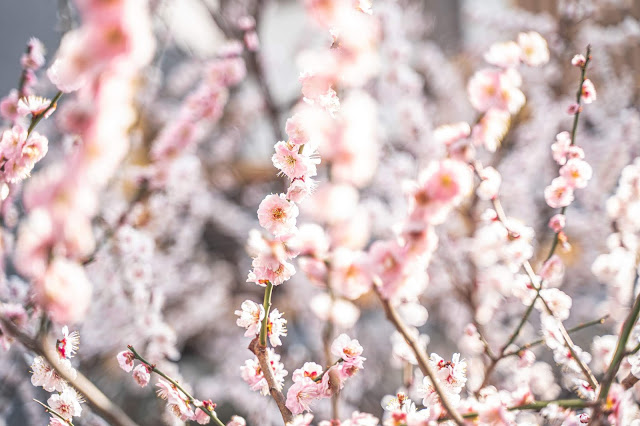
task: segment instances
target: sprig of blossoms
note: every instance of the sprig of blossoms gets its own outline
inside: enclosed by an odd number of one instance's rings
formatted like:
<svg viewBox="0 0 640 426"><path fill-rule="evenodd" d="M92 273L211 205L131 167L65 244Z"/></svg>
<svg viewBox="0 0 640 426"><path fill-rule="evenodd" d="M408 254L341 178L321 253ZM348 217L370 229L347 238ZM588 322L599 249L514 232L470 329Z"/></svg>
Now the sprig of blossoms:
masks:
<svg viewBox="0 0 640 426"><path fill-rule="evenodd" d="M315 401L320 399L329 398L344 387L346 380L362 369L365 358L361 356L363 349L357 340L349 338L347 334L342 334L333 341L330 352L340 360L323 372L320 365L310 362L305 363L303 367L294 371L293 378L294 383L287 392L286 407L294 414L299 414L305 411L311 411L310 405Z"/></svg>
<svg viewBox="0 0 640 426"><path fill-rule="evenodd" d="M42 386L44 390L53 393L49 398L46 404L40 403L49 409L56 417L52 417L50 424L54 426L63 418L67 423L71 423L72 418L81 415L82 411L81 403L85 401L72 386L57 373L60 371L72 380L76 379L77 373L69 360L77 350L79 345L79 335L77 331L69 332L68 327L64 326L62 330L63 338L56 341L56 353L58 357L55 361L55 369L41 356L35 357L31 366L32 372L31 383L35 386Z"/></svg>
<svg viewBox="0 0 640 426"><path fill-rule="evenodd" d="M219 420L215 411L216 404L209 400L201 401L193 397L181 386L173 379L172 379L142 357L137 352L132 346L128 346L128 350L118 353L116 358L120 367L126 372L131 372L134 379L139 386L144 387L148 385L151 373L155 373L162 377L157 383L158 389L156 392L159 397L167 402L167 409L178 418L182 421L192 420L200 424L207 424L212 420L219 426L225 425ZM141 363L134 367L134 360L139 360Z"/></svg>

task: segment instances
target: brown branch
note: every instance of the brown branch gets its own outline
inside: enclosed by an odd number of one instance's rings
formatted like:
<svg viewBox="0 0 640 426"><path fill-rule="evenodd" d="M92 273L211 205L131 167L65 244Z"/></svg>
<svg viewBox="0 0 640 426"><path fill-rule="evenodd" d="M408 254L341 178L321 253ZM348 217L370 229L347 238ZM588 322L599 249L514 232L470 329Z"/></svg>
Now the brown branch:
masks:
<svg viewBox="0 0 640 426"><path fill-rule="evenodd" d="M112 425L117 426L139 426L132 420L131 420L123 410L115 404L86 377L81 373L77 371L77 376L74 380L58 367L58 354L52 349L55 345L44 337L40 340L35 339L23 332L11 321L4 317L0 317L3 328L16 338L25 348L41 356L55 369L59 376L68 382L71 386L77 390L92 407L94 411Z"/></svg>
<svg viewBox="0 0 640 426"><path fill-rule="evenodd" d="M252 352L256 355L262 372L268 384L270 393L278 407L285 424L290 423L293 419L293 413L285 406L286 399L276 381L268 358L267 347L259 344L259 336L253 339L248 348Z"/></svg>
<svg viewBox="0 0 640 426"><path fill-rule="evenodd" d="M429 363L427 355L424 348L420 345L405 325L395 309L391 304L389 300L384 298L380 292L379 287L380 283L379 279L374 279L374 284L373 288L383 306L386 315L389 321L394 325L396 329L403 337L414 353L419 366L424 375L429 377L431 381L435 391L438 395L443 406L448 415L458 426L464 426L464 421L461 416L450 403L445 396L444 392L440 386L437 378Z"/></svg>

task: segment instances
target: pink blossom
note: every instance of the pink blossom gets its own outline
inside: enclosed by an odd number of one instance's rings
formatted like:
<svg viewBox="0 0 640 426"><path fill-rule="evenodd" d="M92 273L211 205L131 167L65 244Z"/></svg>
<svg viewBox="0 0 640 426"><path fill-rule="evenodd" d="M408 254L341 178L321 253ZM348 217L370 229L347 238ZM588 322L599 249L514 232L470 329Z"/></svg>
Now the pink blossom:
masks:
<svg viewBox="0 0 640 426"><path fill-rule="evenodd" d="M290 278L295 272L295 268L291 263L285 262L278 263L274 266L273 262L264 256L257 256L252 263L253 269L248 276L247 282L253 282L264 287L268 281L277 286L290 279Z"/></svg>
<svg viewBox="0 0 640 426"><path fill-rule="evenodd" d="M282 317L283 314L279 312L277 308L271 311L269 315L269 320L267 326L267 332L271 346L275 347L283 345L280 337L287 336L287 332L286 325L287 321Z"/></svg>
<svg viewBox="0 0 640 426"><path fill-rule="evenodd" d="M332 288L339 294L349 299L354 300L367 292L371 289L372 279L369 264L365 253L350 250L345 248L339 247L333 252L330 271L330 279L332 284Z"/></svg>
<svg viewBox="0 0 640 426"><path fill-rule="evenodd" d="M521 58L524 63L531 66L539 66L549 62L549 52L547 43L543 37L539 33L531 31L531 32L518 34L518 44L521 49Z"/></svg>
<svg viewBox="0 0 640 426"><path fill-rule="evenodd" d="M239 416L235 415L231 417L231 421L225 426L246 426L246 422L244 418L243 418Z"/></svg>
<svg viewBox="0 0 640 426"><path fill-rule="evenodd" d="M20 98L17 105L17 110L20 115L25 116L29 114L33 116L39 115L43 112L50 106L51 100L37 96L31 95L29 96ZM47 118L55 111L55 107L50 108L44 117Z"/></svg>
<svg viewBox="0 0 640 426"><path fill-rule="evenodd" d="M316 187L316 183L313 179L304 177L306 178L299 178L292 181L287 191L286 198L291 201L296 203L300 203L310 195Z"/></svg>
<svg viewBox="0 0 640 426"><path fill-rule="evenodd" d="M310 306L313 313L322 321L329 321L339 327L344 329L348 329L354 326L360 316L360 310L354 304L347 300L341 298L333 299L326 293L319 293L311 299Z"/></svg>
<svg viewBox="0 0 640 426"><path fill-rule="evenodd" d="M6 120L11 121L15 121L19 116L18 109L18 105L19 99L17 90L12 89L8 95L3 98L0 102L0 115Z"/></svg>
<svg viewBox="0 0 640 426"><path fill-rule="evenodd" d="M244 79L246 75L246 66L242 57L236 56L213 61L205 66L205 70L204 72L206 83L211 86L226 87L230 87L236 85Z"/></svg>
<svg viewBox="0 0 640 426"><path fill-rule="evenodd" d="M297 369L293 372L292 379L294 383L310 379L315 382L319 378L323 371L323 368L319 364L311 362L306 362L301 369Z"/></svg>
<svg viewBox="0 0 640 426"><path fill-rule="evenodd" d="M139 386L143 387L147 386L150 380L150 367L145 364L140 364L133 369L132 375L134 379Z"/></svg>
<svg viewBox="0 0 640 426"><path fill-rule="evenodd" d="M556 288L545 288L540 291L540 297L547 303L544 306L539 299L536 303L536 307L541 310L544 310L546 306L549 306L554 314L560 321L564 321L569 317L570 309L572 305L572 298L562 291Z"/></svg>
<svg viewBox="0 0 640 426"><path fill-rule="evenodd" d="M298 264L301 269L305 274L310 281L315 284L320 286L324 286L326 282L327 277L328 269L324 261L313 258L306 257L302 257L298 259Z"/></svg>
<svg viewBox="0 0 640 426"><path fill-rule="evenodd" d="M342 334L333 341L331 348L331 353L335 356L342 359L346 365L352 365L358 368L363 368L363 361L367 360L361 356L363 349L358 340L352 339L347 334Z"/></svg>
<svg viewBox="0 0 640 426"><path fill-rule="evenodd" d="M438 143L448 146L461 139L466 138L470 135L471 131L469 124L465 122L457 122L459 123L448 124L437 127L434 131L434 137Z"/></svg>
<svg viewBox="0 0 640 426"><path fill-rule="evenodd" d="M4 131L0 140L0 153L3 160L12 160L21 156L27 137L27 130L18 125L17 125L12 128Z"/></svg>
<svg viewBox="0 0 640 426"><path fill-rule="evenodd" d="M495 152L500 145L502 140L509 128L511 116L508 111L495 108L491 108L485 112L478 124L474 125L472 132L472 139L475 146L483 146L490 152Z"/></svg>
<svg viewBox="0 0 640 426"><path fill-rule="evenodd" d="M561 167L559 172L561 177L565 179L568 185L574 188L585 188L592 175L592 168L586 161L578 159L571 159L562 167Z"/></svg>
<svg viewBox="0 0 640 426"><path fill-rule="evenodd" d="M260 204L258 211L258 217L261 226L276 236L287 234L295 231L296 219L299 213L298 208L295 204L287 200L284 194L277 195L272 193L266 197Z"/></svg>
<svg viewBox="0 0 640 426"><path fill-rule="evenodd" d="M517 113L525 102L524 94L520 91L521 77L514 69L508 69L504 71L498 70L487 69L476 72L469 81L467 88L470 102L475 109L482 112L495 108L508 111L512 114Z"/></svg>
<svg viewBox="0 0 640 426"><path fill-rule="evenodd" d="M299 247L299 256L312 256L318 258L323 258L328 253L330 245L329 238L322 227L316 224L310 223L306 223L301 225L296 236L297 243Z"/></svg>
<svg viewBox="0 0 640 426"><path fill-rule="evenodd" d="M32 37L29 41L27 47L27 51L21 58L21 64L24 69L35 70L39 69L44 64L45 60L44 53L45 55L45 50L44 46L40 40L36 38Z"/></svg>
<svg viewBox="0 0 640 426"><path fill-rule="evenodd" d="M58 374L57 370L52 367L42 356L35 357L31 366L32 375L31 380L32 385L36 386L42 386L45 391L52 392L62 392L68 385L66 381ZM71 379L75 379L77 375L77 371L72 366L68 359L60 359L57 364L56 367Z"/></svg>
<svg viewBox="0 0 640 426"><path fill-rule="evenodd" d="M261 322L265 314L264 308L262 305L246 299L241 306L241 310L236 310L234 313L240 317L236 320L236 324L241 327L246 328L245 337L254 336L258 334Z"/></svg>
<svg viewBox="0 0 640 426"><path fill-rule="evenodd" d="M550 286L556 286L560 284L562 280L564 273L564 265L560 257L555 254L545 262L539 273L540 277Z"/></svg>
<svg viewBox="0 0 640 426"><path fill-rule="evenodd" d="M596 100L596 91L594 86L590 79L585 79L582 85L581 94L582 100L585 104L589 104Z"/></svg>
<svg viewBox="0 0 640 426"><path fill-rule="evenodd" d="M64 421L57 417L53 416L49 419L49 422L48 426L68 426L68 422Z"/></svg>
<svg viewBox="0 0 640 426"><path fill-rule="evenodd" d="M257 358L246 360L244 365L240 367L242 379L250 385L251 390L258 391L265 396L269 394L269 386L259 365ZM268 357L277 385L281 387L288 372L284 369L284 365L280 361L280 356L272 348L268 348L267 351Z"/></svg>
<svg viewBox="0 0 640 426"><path fill-rule="evenodd" d="M556 142L553 143L551 147L553 154L553 159L560 165L564 165L567 161L567 157L569 150L571 146L571 141L570 134L565 131L556 134Z"/></svg>
<svg viewBox="0 0 640 426"><path fill-rule="evenodd" d="M562 177L556 177L549 186L546 187L544 193L545 199L548 205L553 208L558 208L568 206L574 200L573 187Z"/></svg>
<svg viewBox="0 0 640 426"><path fill-rule="evenodd" d="M558 213L550 218L548 225L553 231L557 233L563 230L566 224L566 219L565 215L561 214Z"/></svg>
<svg viewBox="0 0 640 426"><path fill-rule="evenodd" d="M61 91L66 93L76 91L86 84L95 65L89 50L85 49L86 39L86 34L81 32L81 30L74 30L65 34L61 42L56 58L47 71L47 75L50 81Z"/></svg>
<svg viewBox="0 0 640 426"><path fill-rule="evenodd" d="M567 113L571 115L574 115L579 112L582 111L582 107L579 104L575 103L571 103L567 109Z"/></svg>
<svg viewBox="0 0 640 426"><path fill-rule="evenodd" d="M520 64L520 58L523 53L520 46L516 43L512 41L497 43L492 44L489 49L484 55L484 59L490 64L505 68L515 67Z"/></svg>
<svg viewBox="0 0 640 426"><path fill-rule="evenodd" d="M315 176L317 174L316 167L320 162L319 158L313 154L309 155L300 153L298 147L290 145L282 141L275 144L275 153L272 158L273 165L277 168L291 180Z"/></svg>
<svg viewBox="0 0 640 426"><path fill-rule="evenodd" d="M66 324L62 329L63 338L58 340L56 343L56 349L58 353L61 358L71 358L78 351L80 338L78 331L74 331L70 333Z"/></svg>
<svg viewBox="0 0 640 426"><path fill-rule="evenodd" d="M81 265L77 263L61 257L54 257L43 277L36 282L37 300L48 312L53 320L59 323L77 323L83 318L89 306L92 286L88 280Z"/></svg>
<svg viewBox="0 0 640 426"><path fill-rule="evenodd" d="M80 404L80 399L76 391L70 387L66 387L61 393L52 395L47 401L47 403L50 407L67 420L71 420L75 416L81 416L82 408Z"/></svg>
<svg viewBox="0 0 640 426"><path fill-rule="evenodd" d="M492 167L484 167L479 173L482 180L478 187L476 191L478 197L484 200L490 200L496 197L498 193L502 180L500 173Z"/></svg>
<svg viewBox="0 0 640 426"><path fill-rule="evenodd" d="M294 383L289 389L287 393L286 405L294 415L299 414L305 411L309 411L311 402L312 402L320 397L319 386L317 383L310 379L306 379Z"/></svg>
<svg viewBox="0 0 640 426"><path fill-rule="evenodd" d="M117 354L117 360L120 367L126 372L131 372L134 366L134 362L135 356L131 351L127 350L121 352Z"/></svg>
<svg viewBox="0 0 640 426"><path fill-rule="evenodd" d="M159 379L156 385L159 388L156 392L159 398L167 401L167 406L171 412L172 412L183 421L190 419L194 419L195 414L186 395L171 383L162 379Z"/></svg>
<svg viewBox="0 0 640 426"><path fill-rule="evenodd" d="M582 67L584 66L586 62L586 58L581 54L577 54L572 58L571 63L572 65L578 67Z"/></svg>
<svg viewBox="0 0 640 426"><path fill-rule="evenodd" d="M296 146L306 144L309 139L309 135L306 129L303 114L297 113L290 118L286 120L285 130L289 138L289 143Z"/></svg>

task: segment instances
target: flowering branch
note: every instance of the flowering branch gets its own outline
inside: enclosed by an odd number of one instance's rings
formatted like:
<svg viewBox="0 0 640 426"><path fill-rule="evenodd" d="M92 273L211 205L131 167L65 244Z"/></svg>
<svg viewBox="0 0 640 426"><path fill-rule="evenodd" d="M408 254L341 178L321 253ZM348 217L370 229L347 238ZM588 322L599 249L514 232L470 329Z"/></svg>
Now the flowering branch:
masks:
<svg viewBox="0 0 640 426"><path fill-rule="evenodd" d="M411 334L388 299L385 299L380 292L379 287L381 285L380 281L377 277L374 281L373 289L381 302L388 320L394 325L396 329L403 337L414 353L419 366L424 375L429 377L431 381L435 391L438 395L443 406L448 415L457 425L464 426L464 421L461 416L449 402L439 384L436 376L429 363L426 352Z"/></svg>
<svg viewBox="0 0 640 426"><path fill-rule="evenodd" d="M249 348L256 356L259 362L260 368L269 387L269 392L276 403L279 409L285 424L287 424L293 420L293 413L286 407L286 399L276 381L271 367L269 361L265 345L260 344L259 338L254 338L250 343ZM265 301L266 297L267 292L265 292ZM269 317L266 314L265 318Z"/></svg>
<svg viewBox="0 0 640 426"><path fill-rule="evenodd" d="M49 348L54 345L47 345L44 339L40 340L35 339L22 332L13 322L4 317L0 317L3 328L16 338L24 347L41 356L54 368L59 376L65 380L80 393L99 415L113 425L118 426L138 426L135 422L128 417L126 413L116 405L89 380L78 371L77 376L74 380L66 374L62 369L58 368L57 355L54 351Z"/></svg>
<svg viewBox="0 0 640 426"><path fill-rule="evenodd" d="M640 293L636 298L632 309L623 323L623 327L613 356L610 364L603 378L598 396L599 405L595 407L591 424L599 424L599 418L602 414L603 407L606 403L610 388L622 363L622 359L626 356L626 346L634 326L640 314ZM637 284L640 278L637 268L634 282Z"/></svg>
<svg viewBox="0 0 640 426"><path fill-rule="evenodd" d="M581 71L580 85L579 85L576 96L576 102L577 106L574 118L570 140L570 145L574 145L576 136L578 122L581 111L581 106L583 94L583 85L584 85L587 67L591 59L591 47L589 44L586 49L586 54L584 62L580 67ZM560 234L563 231L555 232L554 239L548 255L545 260L545 262L549 260L552 257L559 242ZM563 206L560 214L564 215L568 206Z"/></svg>
<svg viewBox="0 0 640 426"><path fill-rule="evenodd" d="M567 333L571 333L590 327L594 325L599 325L604 323L608 319L609 315L602 316L603 317L580 324L572 328L567 330ZM502 358L507 357L515 355L519 355L521 352L530 348L544 343L544 339L539 339L534 341L527 343L521 346L514 350L503 353Z"/></svg>
<svg viewBox="0 0 640 426"><path fill-rule="evenodd" d="M60 99L63 93L62 91L58 91L47 107L47 108L38 114L32 117L31 122L27 131L27 137L30 135L40 121L45 117L52 111L56 109L58 100Z"/></svg>
<svg viewBox="0 0 640 426"><path fill-rule="evenodd" d="M224 426L224 423L220 421L213 411L206 407L206 405L198 401L173 379L155 367L155 364L151 364L136 351L132 345L127 345L128 348L137 360L138 360L147 366L151 372L155 373L162 377L169 382L184 394L188 400L189 403L206 414L219 426Z"/></svg>
<svg viewBox="0 0 640 426"><path fill-rule="evenodd" d="M33 399L33 401L39 404L44 407L47 413L51 413L62 421L70 425L70 426L74 426L73 425L72 421L67 419L55 410L50 407L46 404L36 399Z"/></svg>

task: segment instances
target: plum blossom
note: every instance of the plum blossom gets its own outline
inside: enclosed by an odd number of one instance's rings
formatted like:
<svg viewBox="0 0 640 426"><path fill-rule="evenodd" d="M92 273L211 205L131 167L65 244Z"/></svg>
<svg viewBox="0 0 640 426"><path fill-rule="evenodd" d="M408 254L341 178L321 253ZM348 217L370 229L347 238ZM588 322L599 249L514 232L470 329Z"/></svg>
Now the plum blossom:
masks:
<svg viewBox="0 0 640 426"><path fill-rule="evenodd" d="M82 411L81 402L82 402L77 393L72 387L67 387L58 394L54 394L47 400L47 404L60 415L66 419L69 420L76 416L80 416Z"/></svg>
<svg viewBox="0 0 640 426"><path fill-rule="evenodd" d="M596 100L596 91L594 86L590 79L585 79L582 85L581 94L581 99L585 104L589 104Z"/></svg>
<svg viewBox="0 0 640 426"><path fill-rule="evenodd" d="M492 167L484 167L479 173L482 180L477 189L476 192L479 198L484 200L488 200L492 199L498 195L499 188L501 184L502 180L500 173Z"/></svg>
<svg viewBox="0 0 640 426"><path fill-rule="evenodd" d="M531 32L518 34L518 44L521 49L521 58L524 63L531 66L539 66L549 62L549 52L546 40L538 33L531 31Z"/></svg>
<svg viewBox="0 0 640 426"><path fill-rule="evenodd" d="M558 213L550 218L548 225L554 232L558 233L563 230L566 225L566 216L562 214Z"/></svg>
<svg viewBox="0 0 640 426"><path fill-rule="evenodd" d="M571 187L576 188L585 188L592 175L592 168L586 161L575 158L573 159L569 159L565 165L560 168L560 174Z"/></svg>
<svg viewBox="0 0 640 426"><path fill-rule="evenodd" d="M246 299L241 305L241 310L236 310L234 313L240 317L236 320L236 324L241 327L246 328L245 336L247 337L254 336L258 334L261 322L265 314L264 308L262 305Z"/></svg>
<svg viewBox="0 0 640 426"><path fill-rule="evenodd" d="M363 348L356 339L351 339L347 334L342 334L333 341L331 348L331 353L335 356L343 360L346 365L351 365L361 369L363 366L363 361L367 359L362 357Z"/></svg>
<svg viewBox="0 0 640 426"><path fill-rule="evenodd" d="M17 104L17 111L20 115L25 116L29 114L35 116L39 115L49 108L51 100L41 97L32 95L28 95L30 96L20 98ZM52 108L48 110L44 117L44 118L48 118L56 109L52 107Z"/></svg>
<svg viewBox="0 0 640 426"><path fill-rule="evenodd" d="M150 373L151 371L149 366L145 364L140 364L133 369L132 375L137 384L142 387L146 387L148 385L150 378Z"/></svg>
<svg viewBox="0 0 640 426"><path fill-rule="evenodd" d="M309 411L311 402L317 399L321 396L318 383L317 383L310 379L306 378L306 379L295 382L289 389L287 393L286 406L290 409L293 414L299 414L305 411Z"/></svg>
<svg viewBox="0 0 640 426"><path fill-rule="evenodd" d="M293 203L287 200L284 194L274 195L276 194L270 194L260 204L258 211L258 217L261 226L276 236L292 233L295 229L296 221L299 212L297 206Z"/></svg>
<svg viewBox="0 0 640 426"><path fill-rule="evenodd" d="M56 349L58 353L61 358L71 358L78 351L80 338L78 331L74 331L70 333L68 327L64 326L62 329L63 338L58 340L56 343Z"/></svg>
<svg viewBox="0 0 640 426"><path fill-rule="evenodd" d="M246 360L244 365L240 367L242 379L247 383L248 383L252 391L258 391L263 395L269 395L269 385L266 380L258 362L257 358L252 359ZM284 365L280 361L280 355L276 353L272 348L268 348L267 351L268 356L267 358L270 363L277 384L281 387L284 382L284 379L288 372L284 369Z"/></svg>
<svg viewBox="0 0 640 426"><path fill-rule="evenodd" d="M491 45L488 51L484 55L484 59L490 64L505 68L515 67L520 64L521 55L523 55L521 47L516 43L512 41L496 43Z"/></svg>
<svg viewBox="0 0 640 426"><path fill-rule="evenodd" d="M505 110L512 114L517 113L525 103L525 96L519 88L521 82L521 78L517 71L513 69L501 70L485 69L475 73L469 81L467 88L470 102L474 108L481 112L487 111L493 108Z"/></svg>
<svg viewBox="0 0 640 426"><path fill-rule="evenodd" d="M586 62L586 58L581 54L576 54L571 60L571 65L578 67L582 67L584 66Z"/></svg>
<svg viewBox="0 0 640 426"><path fill-rule="evenodd" d="M298 179L305 177L312 177L317 174L316 167L321 161L314 154L309 155L299 152L299 148L295 145L291 145L286 142L280 141L275 146L275 153L272 158L273 165L291 180Z"/></svg>
<svg viewBox="0 0 640 426"><path fill-rule="evenodd" d="M119 365L125 372L131 372L134 366L135 355L131 351L128 350L118 353L116 357Z"/></svg>
<svg viewBox="0 0 640 426"><path fill-rule="evenodd" d="M551 184L545 188L544 192L545 200L550 207L554 208L567 207L574 199L573 188L565 178L561 177L554 178Z"/></svg>

